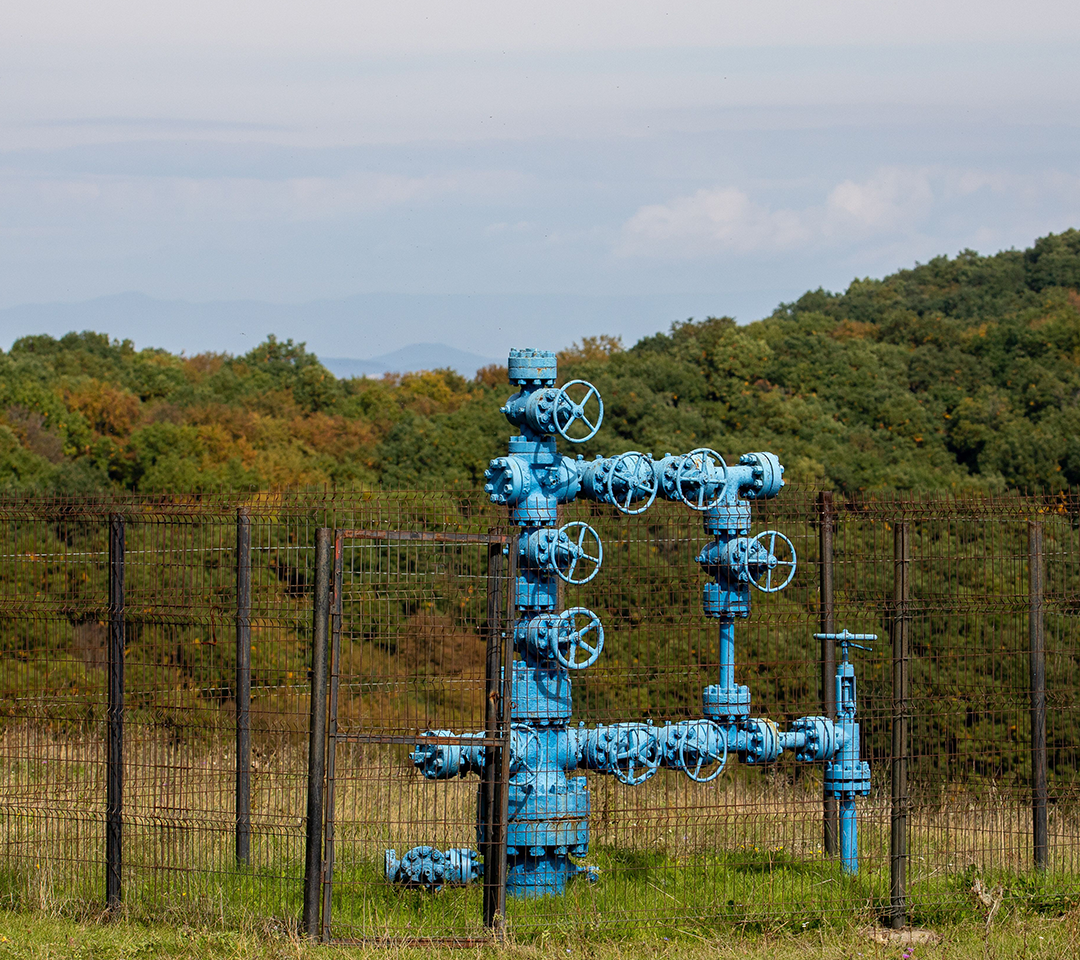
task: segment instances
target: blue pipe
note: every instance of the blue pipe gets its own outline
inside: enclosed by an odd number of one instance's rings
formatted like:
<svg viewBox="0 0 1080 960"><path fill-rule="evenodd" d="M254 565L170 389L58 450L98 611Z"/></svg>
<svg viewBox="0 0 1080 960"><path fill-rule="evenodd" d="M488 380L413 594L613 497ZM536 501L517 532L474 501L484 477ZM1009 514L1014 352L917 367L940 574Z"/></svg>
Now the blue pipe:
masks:
<svg viewBox="0 0 1080 960"><path fill-rule="evenodd" d="M735 626L733 620L725 619L720 621L719 630L719 683L722 689L729 691L735 687Z"/></svg>
<svg viewBox="0 0 1080 960"><path fill-rule="evenodd" d="M844 872L853 874L858 872L858 824L855 799L851 798L840 800L840 844L842 868Z"/></svg>

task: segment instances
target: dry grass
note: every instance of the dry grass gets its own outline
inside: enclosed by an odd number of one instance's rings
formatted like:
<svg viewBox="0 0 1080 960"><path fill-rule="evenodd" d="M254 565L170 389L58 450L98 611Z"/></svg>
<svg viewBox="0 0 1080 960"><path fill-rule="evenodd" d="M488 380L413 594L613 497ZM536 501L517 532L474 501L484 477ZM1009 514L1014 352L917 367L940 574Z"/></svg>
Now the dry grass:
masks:
<svg viewBox="0 0 1080 960"><path fill-rule="evenodd" d="M821 919L873 921L888 890L890 801L881 789L860 804L861 872L854 882L822 855L820 781L783 766L770 771L733 767L713 785L697 785L667 770L640 787L626 787L607 777L592 776L591 858L604 872L598 887L575 884L559 903L514 904L522 930L627 928L637 922L691 928L706 918L743 925L817 924ZM168 730L144 726L130 731L125 774L125 899L129 917L171 917L179 922L233 924L256 916L290 926L299 910L303 865L306 751L301 735L285 730L260 742L253 785L253 864L239 871L233 861L234 756L229 742L177 743ZM477 929L478 891L445 891L435 897L388 888L381 878L383 850L420 844L475 846L476 779L427 782L411 767L405 747L343 747L338 757L335 915L343 932L469 932ZM3 896L9 906L53 916L84 916L98 907L103 887L104 745L92 730L77 738L28 725L8 727L0 741L5 781L0 807L0 843L5 865ZM973 910L972 877L981 876L1018 896L1030 865L1030 809L1016 797L951 792L913 804L910 819L910 895L915 908L931 915L939 906ZM1080 894L1080 815L1066 810L1050 812L1053 896Z"/></svg>

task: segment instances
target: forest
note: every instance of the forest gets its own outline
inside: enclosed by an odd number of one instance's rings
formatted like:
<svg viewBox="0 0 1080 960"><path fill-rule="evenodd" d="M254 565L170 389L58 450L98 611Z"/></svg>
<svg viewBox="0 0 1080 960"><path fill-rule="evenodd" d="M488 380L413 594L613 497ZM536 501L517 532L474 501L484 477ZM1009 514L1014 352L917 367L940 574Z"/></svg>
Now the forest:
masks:
<svg viewBox="0 0 1080 960"><path fill-rule="evenodd" d="M855 279L843 293L812 290L759 321L740 326L728 317L691 318L627 347L615 336L588 337L560 353L560 377L586 379L598 385L605 400L605 427L580 453L633 447L659 455L708 445L730 456L761 448L779 454L791 481L841 492L1059 490L1080 484L1080 231L1072 229L1038 239L1030 248L984 256L968 250L875 279ZM503 367L484 368L470 381L449 370L338 380L300 343L270 337L243 356L207 353L185 356L110 338L107 333L74 332L60 338L27 335L0 354L0 487L10 493L91 494L102 491L235 491L290 488L419 488L481 485L486 462L504 450L508 427L498 410L510 391Z"/></svg>
<svg viewBox="0 0 1080 960"><path fill-rule="evenodd" d="M812 291L748 326L723 317L680 322L627 348L614 336L587 338L560 353L560 377L596 383L606 401L605 424L594 440L566 452L681 452L707 444L733 459L753 449L776 452L799 488L755 509L755 526L775 526L796 542L802 571L788 592L756 598L752 624L739 632L739 668L765 715L790 718L817 709L818 524L816 489L836 490L836 624L889 636L896 511L928 494L912 524L912 548L919 573L913 585L913 779L1023 785L1031 760L1027 727L1017 719L1028 690L1028 519L1038 510L1046 535L1050 778L1056 790L1076 789L1080 715L1073 709L1080 657L1072 640L1080 579L1075 549L1080 448L1080 230L1041 238L1028 251L938 258L879 280L858 280L842 293ZM0 732L33 690L45 721L66 729L100 716L109 583L108 512L127 517L128 682L143 722L179 741L196 741L230 720L236 660L228 635L237 605L236 508L251 515L256 630L252 647L253 696L266 717L289 713L308 687L314 527L324 525L372 530L486 531L506 514L485 502L482 473L490 458L504 454L510 428L499 409L511 391L504 367L485 368L471 381L447 370L365 379L337 380L303 345L271 337L247 354L179 356L86 332L21 338L0 359L0 473L9 543L0 573L10 628L0 644L10 669L0 677ZM405 549L360 539L348 549L347 654L388 691L382 699L342 693L343 716L370 708L399 723L474 725L482 672L486 550L459 544ZM564 515L593 524L605 542L605 573L570 595L612 625L603 662L579 686L593 718L695 716L702 687L716 672L715 634L700 613L701 575L693 560L706 535L684 508L660 503L633 524L613 511L579 502ZM867 756L885 757L891 691L888 655L879 653L859 668ZM1028 500L1015 493L1036 488L1054 496Z"/></svg>

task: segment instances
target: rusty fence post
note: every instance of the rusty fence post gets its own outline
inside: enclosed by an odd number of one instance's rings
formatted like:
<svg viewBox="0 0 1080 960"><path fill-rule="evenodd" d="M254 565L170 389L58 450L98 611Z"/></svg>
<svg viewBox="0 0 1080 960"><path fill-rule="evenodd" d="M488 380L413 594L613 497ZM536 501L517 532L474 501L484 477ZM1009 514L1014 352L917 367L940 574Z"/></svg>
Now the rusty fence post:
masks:
<svg viewBox="0 0 1080 960"><path fill-rule="evenodd" d="M106 908L111 910L120 906L122 897L123 758L125 689L126 608L125 603L125 520L120 514L111 514L109 520L109 560L107 680L108 688L107 720L106 849Z"/></svg>
<svg viewBox="0 0 1080 960"><path fill-rule="evenodd" d="M236 543L236 684L235 688L236 722L235 843L235 856L238 864L250 864L251 814L250 809L251 758L250 694L251 688L251 526L247 508L242 507L237 510Z"/></svg>
<svg viewBox="0 0 1080 960"><path fill-rule="evenodd" d="M499 726L499 704L501 691L503 622L502 617L502 595L504 560L504 544L493 539L488 545L487 564L486 676L485 703L485 735L490 741L497 737ZM500 898L500 877L494 866L499 857L495 834L497 820L496 795L496 783L498 776L495 747L490 743L485 749L485 764L483 772L484 842L480 851L485 863L483 914L483 924L494 931L504 911L504 902Z"/></svg>
<svg viewBox="0 0 1080 960"><path fill-rule="evenodd" d="M325 778L326 782L324 856L321 874L322 915L321 913L321 942L330 942L332 934L333 889L335 858L335 840L336 764L339 729L338 720L338 704L341 668L341 645L343 625L344 551L344 538L341 530L335 530L333 542L333 565L330 606L331 628L329 671L329 700Z"/></svg>
<svg viewBox="0 0 1080 960"><path fill-rule="evenodd" d="M821 491L818 498L819 518L819 547L820 561L819 582L820 592L819 633L835 634L835 611L833 549L835 510L832 491ZM835 640L822 638L821 643L821 699L823 716L835 721L836 713L835 680L836 667ZM838 804L836 798L826 793L823 800L823 842L825 853L830 856L835 856L838 850Z"/></svg>
<svg viewBox="0 0 1080 960"><path fill-rule="evenodd" d="M516 551L511 543L504 569L507 583L504 620L499 632L502 660L498 685L499 690L496 720L497 735L503 744L495 748L493 767L495 771L491 824L490 866L485 861L485 884L491 869L491 928L496 940L503 941L506 936L506 894L509 786L511 755L509 746L512 717L512 704L511 700L514 647L510 629L516 618L515 581L517 574Z"/></svg>
<svg viewBox="0 0 1080 960"><path fill-rule="evenodd" d="M1029 639L1031 738L1032 763L1031 776L1033 831L1033 856L1035 869L1043 872L1048 866L1048 780L1046 730L1046 680L1045 657L1044 582L1044 552L1043 525L1033 520L1028 526L1029 578Z"/></svg>
<svg viewBox="0 0 1080 960"><path fill-rule="evenodd" d="M322 834L326 747L328 658L330 633L331 581L333 530L321 527L316 530L311 690L307 787L306 848L302 932L313 939L319 935L320 892L322 879Z"/></svg>
<svg viewBox="0 0 1080 960"><path fill-rule="evenodd" d="M893 668L893 699L891 785L890 884L891 925L895 929L902 929L906 922L906 871L908 856L908 792L907 777L908 755L910 640L910 608L911 525L909 521L899 521L894 526L894 578L892 627Z"/></svg>

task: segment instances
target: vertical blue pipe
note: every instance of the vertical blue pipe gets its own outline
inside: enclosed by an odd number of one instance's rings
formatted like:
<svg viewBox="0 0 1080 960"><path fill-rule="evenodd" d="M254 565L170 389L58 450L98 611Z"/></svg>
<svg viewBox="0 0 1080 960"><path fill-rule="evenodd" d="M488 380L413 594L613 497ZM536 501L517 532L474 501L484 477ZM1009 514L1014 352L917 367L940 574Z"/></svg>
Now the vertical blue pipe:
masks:
<svg viewBox="0 0 1080 960"><path fill-rule="evenodd" d="M855 798L845 798L840 801L840 840L842 867L845 873L858 873L858 828Z"/></svg>
<svg viewBox="0 0 1080 960"><path fill-rule="evenodd" d="M837 665L836 680L836 694L838 721L843 735L843 744L838 754L826 767L825 785L827 793L840 799L840 852L843 871L847 873L856 873L858 869L858 833L855 797L868 795L870 788L870 768L860 755L860 726L855 720L857 703L855 670L848 658L848 640L842 635L843 660Z"/></svg>
<svg viewBox="0 0 1080 960"><path fill-rule="evenodd" d="M842 868L846 873L856 873L858 869L858 832L856 807L853 794L848 791L855 786L851 781L844 784L840 796L839 826L840 834L840 849ZM848 696L841 700L842 725L845 741L840 753L840 759L845 769L853 776L855 771L860 765L860 748L859 725L850 720L854 710L854 677L851 666L846 660L840 667L851 675L846 692ZM839 682L842 673L838 670L837 678Z"/></svg>
<svg viewBox="0 0 1080 960"><path fill-rule="evenodd" d="M735 666L734 661L735 657L734 648L735 640L734 621L729 619L721 619L719 630L719 659L720 663L719 684L724 691L731 691L735 686Z"/></svg>

